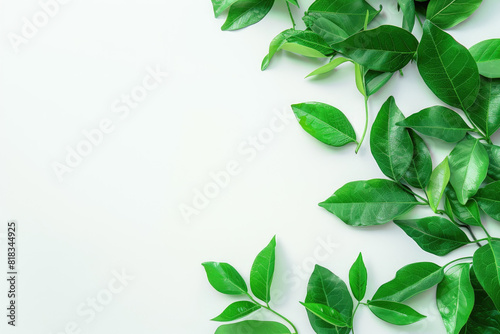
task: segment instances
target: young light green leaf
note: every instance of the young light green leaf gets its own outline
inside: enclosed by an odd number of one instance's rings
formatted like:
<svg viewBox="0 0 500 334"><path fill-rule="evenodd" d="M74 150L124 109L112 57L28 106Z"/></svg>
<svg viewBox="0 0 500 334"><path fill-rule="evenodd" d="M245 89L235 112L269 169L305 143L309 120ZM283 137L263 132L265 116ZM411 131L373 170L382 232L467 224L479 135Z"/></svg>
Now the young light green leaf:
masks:
<svg viewBox="0 0 500 334"><path fill-rule="evenodd" d="M241 295L246 294L248 290L246 284L244 280L234 267L229 264L225 263L213 262L206 262L202 264L205 269L209 282L215 290L224 294L233 295Z"/></svg>
<svg viewBox="0 0 500 334"><path fill-rule="evenodd" d="M353 35L345 40L334 45L333 48L366 68L377 71L386 72L394 72L404 67L414 56L418 46L418 40L408 31L398 27L388 25L384 25L374 29L362 31Z"/></svg>
<svg viewBox="0 0 500 334"><path fill-rule="evenodd" d="M407 305L395 302L387 301L369 301L368 306L372 313L382 320L395 325L400 325L400 326L412 324L427 317L419 313Z"/></svg>
<svg viewBox="0 0 500 334"><path fill-rule="evenodd" d="M334 309L328 306L316 303L300 303L310 312L314 315L318 317L329 324L333 325L337 327L347 327L351 328L351 325L346 321L341 313Z"/></svg>
<svg viewBox="0 0 500 334"><path fill-rule="evenodd" d="M321 15L316 15L312 14L307 16L306 17L306 21L309 28L315 33L322 37L327 44L331 46L348 38L350 35L334 22Z"/></svg>
<svg viewBox="0 0 500 334"><path fill-rule="evenodd" d="M307 292L305 303L313 303L325 305L338 311L343 317L348 324L352 324L353 301L346 285L341 279L326 268L316 265L308 283ZM316 333L349 334L351 329L347 327L339 327L328 323L312 313L308 312L309 321Z"/></svg>
<svg viewBox="0 0 500 334"><path fill-rule="evenodd" d="M355 80L356 86L361 95L365 97L366 98L367 97L366 92L365 86L363 73L364 71L363 67L359 64L358 63L354 63L355 67Z"/></svg>
<svg viewBox="0 0 500 334"><path fill-rule="evenodd" d="M469 116L479 129L483 131L488 138L500 128L500 79L490 79L481 77L481 86L476 100L472 106L467 111Z"/></svg>
<svg viewBox="0 0 500 334"><path fill-rule="evenodd" d="M459 203L465 205L469 199L476 193L487 174L489 164L489 160L487 152L483 145L482 146L478 140L472 138L467 138L459 143L457 145L449 155L449 164L451 173L450 182L456 193Z"/></svg>
<svg viewBox="0 0 500 334"><path fill-rule="evenodd" d="M397 220L393 222L397 225L425 251L440 256L444 256L452 251L470 243L470 241L465 233L456 225L447 219L440 217L425 217L427 218L408 220Z"/></svg>
<svg viewBox="0 0 500 334"><path fill-rule="evenodd" d="M456 112L445 107L441 106L435 106L421 110L417 113L411 115L404 120L398 123L399 126L409 127L425 135L438 138L448 142L457 142L464 138L467 132L471 130L471 129Z"/></svg>
<svg viewBox="0 0 500 334"><path fill-rule="evenodd" d="M491 241L474 252L473 260L474 270L478 280L498 309L500 310L500 239L491 239Z"/></svg>
<svg viewBox="0 0 500 334"><path fill-rule="evenodd" d="M448 333L453 334L459 334L462 327L466 324L474 306L474 290L471 283L470 276L470 264L466 263L462 263L454 266L447 271L442 282L438 284L436 298L438 308Z"/></svg>
<svg viewBox="0 0 500 334"><path fill-rule="evenodd" d="M431 288L441 282L444 276L443 268L433 263L427 262L421 262L408 265L398 270L394 279L380 286L373 297L373 300L382 300L398 302L402 302L426 290Z"/></svg>
<svg viewBox="0 0 500 334"><path fill-rule="evenodd" d="M431 0L427 9L427 19L431 21L439 27L443 29L450 28L460 23L469 17L481 4L482 0Z"/></svg>
<svg viewBox="0 0 500 334"><path fill-rule="evenodd" d="M285 0L288 2L293 5L298 6L296 7L300 7L298 1L296 0Z"/></svg>
<svg viewBox="0 0 500 334"><path fill-rule="evenodd" d="M220 326L216 331L215 334L237 334L241 333L250 334L291 334L290 330L286 326L282 324L277 322L265 321L248 320L242 322L224 325Z"/></svg>
<svg viewBox="0 0 500 334"><path fill-rule="evenodd" d="M258 254L252 266L250 276L250 286L253 293L257 298L267 303L269 303L271 299L271 286L272 284L275 266L275 259L276 237L273 237L269 244Z"/></svg>
<svg viewBox="0 0 500 334"><path fill-rule="evenodd" d="M485 147L488 154L490 163L489 165L488 172L488 176L492 178L495 182L500 180L500 146L486 144Z"/></svg>
<svg viewBox="0 0 500 334"><path fill-rule="evenodd" d="M370 96L374 94L379 90L392 78L393 74L392 72L383 72L368 70L364 76L365 86L366 96Z"/></svg>
<svg viewBox="0 0 500 334"><path fill-rule="evenodd" d="M281 48L287 41L287 38L300 33L300 31L293 29L287 29L276 36L271 42L269 48L269 52L264 58L262 62L261 69L263 72L268 67L270 62L273 57Z"/></svg>
<svg viewBox="0 0 500 334"><path fill-rule="evenodd" d="M416 15L415 2L412 0L398 0L398 4L400 7L403 13L403 22L402 27L410 32L412 32L415 22Z"/></svg>
<svg viewBox="0 0 500 334"><path fill-rule="evenodd" d="M241 29L254 24L262 20L266 16L273 6L275 0L240 0L235 3L230 7L228 15L226 21L223 25L221 29L224 31L228 31Z"/></svg>
<svg viewBox="0 0 500 334"><path fill-rule="evenodd" d="M491 217L500 222L500 181L496 181L480 189L474 198L482 210Z"/></svg>
<svg viewBox="0 0 500 334"><path fill-rule="evenodd" d="M301 31L291 35L287 37L286 41L282 46L281 44L281 49L298 54L309 57L318 58L331 56L335 51L326 43L322 37L311 31Z"/></svg>
<svg viewBox="0 0 500 334"><path fill-rule="evenodd" d="M409 167L403 176L404 180L410 185L417 188L424 189L426 188L429 182L432 172L432 161L429 149L422 138L418 136L415 132L410 130L409 133L412 140L413 146L413 156L412 161Z"/></svg>
<svg viewBox="0 0 500 334"><path fill-rule="evenodd" d="M351 62L351 60L343 57L338 57L336 58L335 58L327 64L322 66L319 68L315 70L306 76L306 78L313 76L314 76L327 73L333 70L340 65L346 62Z"/></svg>
<svg viewBox="0 0 500 334"><path fill-rule="evenodd" d="M395 125L400 121L404 120L404 116L397 106L393 97L391 95L381 108L372 126L370 137L370 145L372 154L382 172L390 178L396 181L400 180L408 169L413 158L413 144L410 136L408 132L405 128Z"/></svg>
<svg viewBox="0 0 500 334"><path fill-rule="evenodd" d="M361 252L358 257L352 266L349 272L349 281L352 293L357 300L360 301L364 298L366 292L367 282L367 270L364 263L363 258Z"/></svg>
<svg viewBox="0 0 500 334"><path fill-rule="evenodd" d="M323 103L315 102L310 102L308 103L304 103L292 105L292 108L302 128L315 138L326 144L337 147L343 146L351 142L356 142L356 135L352 126L346 116L341 111L334 107Z"/></svg>
<svg viewBox="0 0 500 334"><path fill-rule="evenodd" d="M472 199L467 202L466 205L462 205L459 201L453 188L449 185L445 188L446 199L453 214L460 221L468 225L477 226L481 226L481 221L479 209L478 205L476 201Z"/></svg>
<svg viewBox="0 0 500 334"><path fill-rule="evenodd" d="M402 187L395 182L382 179L374 179L366 181L356 181L348 183L338 190L328 199L319 205L335 215L347 224L355 226L363 226L384 224L406 213L419 204L414 196L405 191Z"/></svg>
<svg viewBox="0 0 500 334"><path fill-rule="evenodd" d="M474 272L474 270L471 270L471 280L475 295L475 303L466 325L462 329L461 334L500 334L500 311L495 306L492 300L484 290L478 281Z"/></svg>
<svg viewBox="0 0 500 334"><path fill-rule="evenodd" d="M426 189L427 196L429 200L429 204L431 208L436 213L440 202L442 198L446 187L450 179L450 170L448 161L448 157L446 157L443 162L436 167L433 171L431 175L429 183Z"/></svg>
<svg viewBox="0 0 500 334"><path fill-rule="evenodd" d="M212 319L212 321L225 322L237 320L246 316L260 309L261 306L252 302L248 301L239 301L233 303L226 308L220 315Z"/></svg>
<svg viewBox="0 0 500 334"><path fill-rule="evenodd" d="M212 0L213 9L214 11L215 17L217 17L230 7L233 4L240 0Z"/></svg>
<svg viewBox="0 0 500 334"><path fill-rule="evenodd" d="M483 76L489 78L500 78L500 39L490 39L481 42L471 47L470 51L473 57L477 63L479 69L479 73Z"/></svg>
<svg viewBox="0 0 500 334"><path fill-rule="evenodd" d="M449 105L466 110L474 103L479 90L479 73L475 61L466 48L457 42L448 34L429 21L426 21L423 29L423 36L417 51L417 61L418 69L423 79L427 85L436 96Z"/></svg>

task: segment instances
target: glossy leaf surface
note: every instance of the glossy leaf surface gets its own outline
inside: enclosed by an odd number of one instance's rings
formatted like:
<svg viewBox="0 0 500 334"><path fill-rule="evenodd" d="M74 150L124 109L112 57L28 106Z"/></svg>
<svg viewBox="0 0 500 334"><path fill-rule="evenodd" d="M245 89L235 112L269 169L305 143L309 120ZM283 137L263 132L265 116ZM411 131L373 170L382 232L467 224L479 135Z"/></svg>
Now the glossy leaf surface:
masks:
<svg viewBox="0 0 500 334"><path fill-rule="evenodd" d="M480 189L474 198L482 210L491 217L500 222L500 181L496 181Z"/></svg>
<svg viewBox="0 0 500 334"><path fill-rule="evenodd" d="M367 270L364 263L363 258L361 252L358 257L350 269L349 274L349 281L352 292L357 301L361 301L364 297L366 292L367 284Z"/></svg>
<svg viewBox="0 0 500 334"><path fill-rule="evenodd" d="M351 327L344 318L341 313L334 309L328 306L320 304L314 303L301 303L309 312L318 317L329 324L333 325L337 327Z"/></svg>
<svg viewBox="0 0 500 334"><path fill-rule="evenodd" d="M473 259L474 271L479 282L498 309L500 309L500 239L492 239L489 243L483 246L474 253Z"/></svg>
<svg viewBox="0 0 500 334"><path fill-rule="evenodd" d="M448 157L446 157L443 162L436 167L433 171L431 175L429 183L426 190L427 195L431 209L435 212L437 212L438 206L443 196L446 187L450 179L450 170L449 166Z"/></svg>
<svg viewBox="0 0 500 334"><path fill-rule="evenodd" d="M469 200L466 205L462 205L459 201L454 190L451 186L447 186L445 190L446 199L454 216L460 221L468 225L476 226L480 226L481 222L479 208L477 202L474 200Z"/></svg>
<svg viewBox="0 0 500 334"><path fill-rule="evenodd" d="M212 319L212 321L217 321L222 322L233 321L244 317L260 309L261 306L249 301L239 301L233 303L226 308L220 315Z"/></svg>
<svg viewBox="0 0 500 334"><path fill-rule="evenodd" d="M479 69L479 73L483 76L489 78L500 78L500 39L497 38L483 41L477 44L470 48L471 53L477 63Z"/></svg>
<svg viewBox="0 0 500 334"><path fill-rule="evenodd" d="M264 321L249 320L241 322L232 324L222 325L216 330L215 334L237 334L241 333L250 334L291 334L290 330L284 325L278 322Z"/></svg>
<svg viewBox="0 0 500 334"><path fill-rule="evenodd" d="M414 131L409 131L410 136L412 140L413 146L413 157L409 167L403 176L404 180L410 185L417 188L424 189L426 188L430 180L432 172L432 161L429 149L423 139L417 135Z"/></svg>
<svg viewBox="0 0 500 334"><path fill-rule="evenodd" d="M275 0L241 0L231 5L226 21L221 29L226 31L227 30L236 30L241 29L256 23L262 20L266 16L273 6Z"/></svg>
<svg viewBox="0 0 500 334"><path fill-rule="evenodd" d="M479 7L483 0L431 0L427 9L427 19L431 21L442 29L450 28L460 23L465 20Z"/></svg>
<svg viewBox="0 0 500 334"><path fill-rule="evenodd" d="M235 295L239 295L246 294L248 290L245 282L241 276L234 267L227 263L213 262L206 262L202 264L205 269L209 282L214 288L216 290L224 294Z"/></svg>
<svg viewBox="0 0 500 334"><path fill-rule="evenodd" d="M427 317L419 313L407 305L395 302L385 301L370 301L368 304L369 309L379 318L382 320L395 325L400 325L400 326L412 324Z"/></svg>
<svg viewBox="0 0 500 334"><path fill-rule="evenodd" d="M273 279L275 266L275 259L276 239L274 236L269 244L258 254L252 266L250 276L250 286L253 294L259 299L267 303L269 303L271 299L271 287Z"/></svg>
<svg viewBox="0 0 500 334"><path fill-rule="evenodd" d="M467 111L470 117L479 129L483 131L486 136L489 137L497 131L500 127L500 79L490 79L481 77L481 84L477 99L471 107Z"/></svg>

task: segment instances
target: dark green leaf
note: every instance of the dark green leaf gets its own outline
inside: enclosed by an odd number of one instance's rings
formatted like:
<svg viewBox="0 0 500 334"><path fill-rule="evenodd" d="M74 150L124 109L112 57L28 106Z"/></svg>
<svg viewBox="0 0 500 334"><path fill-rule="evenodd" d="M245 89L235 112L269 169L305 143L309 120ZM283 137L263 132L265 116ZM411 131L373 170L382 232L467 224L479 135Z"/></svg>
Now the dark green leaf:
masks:
<svg viewBox="0 0 500 334"><path fill-rule="evenodd" d="M235 295L239 295L246 294L248 290L245 282L241 276L236 270L236 269L229 264L225 263L213 262L206 262L202 264L204 266L208 279L210 283L214 288L216 290L224 294Z"/></svg>
<svg viewBox="0 0 500 334"><path fill-rule="evenodd" d="M349 272L349 281L352 293L357 300L360 301L364 298L366 292L367 282L367 270L364 263L363 258L361 252L357 259L352 266Z"/></svg>
<svg viewBox="0 0 500 334"><path fill-rule="evenodd" d="M318 317L329 324L333 325L337 327L351 327L344 318L342 314L341 314L336 310L328 306L316 303L304 303L300 302L309 312Z"/></svg>
<svg viewBox="0 0 500 334"><path fill-rule="evenodd" d="M486 213L491 217L500 222L500 181L496 181L487 185L487 186L479 190L474 198L477 202L482 210Z"/></svg>
<svg viewBox="0 0 500 334"><path fill-rule="evenodd" d="M260 309L261 306L249 301L240 301L233 303L226 308L220 315L212 319L212 321L227 322L236 320L246 316Z"/></svg>
<svg viewBox="0 0 500 334"><path fill-rule="evenodd" d="M384 300L398 302L402 302L438 284L444 278L443 268L433 263L427 262L422 262L418 263L413 263L402 268L396 273L396 277L392 280L384 284L378 289L373 298L375 300Z"/></svg>
<svg viewBox="0 0 500 334"><path fill-rule="evenodd" d="M469 17L481 4L482 0L431 0L427 9L427 19L431 21L442 29L450 28L460 23Z"/></svg>
<svg viewBox="0 0 500 334"><path fill-rule="evenodd" d="M409 131L413 144L413 156L412 161L409 167L403 176L404 180L410 185L417 188L424 189L426 188L431 176L432 170L432 161L430 153L428 148L423 139L417 135L414 131Z"/></svg>
<svg viewBox="0 0 500 334"><path fill-rule="evenodd" d="M269 48L269 52L264 58L262 62L261 69L262 70L266 70L269 65L270 62L273 57L281 48L286 42L287 44L287 38L300 33L300 31L293 29L289 29L282 32L275 37L271 42Z"/></svg>
<svg viewBox="0 0 500 334"><path fill-rule="evenodd" d="M345 55L366 68L383 72L394 72L404 67L414 56L417 49L418 43L417 39L408 31L398 27L388 25L384 25L374 29L362 31L353 35L347 39L334 45L333 48Z"/></svg>
<svg viewBox="0 0 500 334"><path fill-rule="evenodd" d="M230 8L226 21L222 27L222 30L236 30L241 29L256 23L263 19L266 16L273 6L275 0L240 0L233 4Z"/></svg>
<svg viewBox="0 0 500 334"><path fill-rule="evenodd" d="M349 37L349 34L334 22L321 15L315 15L311 14L308 18L308 25L311 30L315 33L322 37L328 45L332 45L342 41Z"/></svg>
<svg viewBox="0 0 500 334"><path fill-rule="evenodd" d="M457 113L443 106L435 106L421 110L417 113L411 115L397 124L401 126L409 127L425 135L438 138L448 142L457 142L464 138L467 132L470 128Z"/></svg>
<svg viewBox="0 0 500 334"><path fill-rule="evenodd" d="M307 289L306 303L313 303L325 305L336 310L343 316L347 323L352 323L353 301L346 285L342 280L326 268L316 265L314 270L310 278ZM328 323L310 312L308 312L309 321L315 332L322 334L349 334L352 329L345 327L339 327Z"/></svg>
<svg viewBox="0 0 500 334"><path fill-rule="evenodd" d="M489 39L481 42L471 47L470 51L472 55L476 61L479 69L479 73L483 76L490 78L500 78L500 39Z"/></svg>
<svg viewBox="0 0 500 334"><path fill-rule="evenodd" d="M224 325L220 326L216 331L215 334L279 334L291 334L290 330L284 325L276 322L264 321L249 320L242 322Z"/></svg>
<svg viewBox="0 0 500 334"><path fill-rule="evenodd" d="M490 162L488 170L488 176L492 178L495 182L500 180L500 146L486 144L485 147L487 151L489 158L489 162Z"/></svg>
<svg viewBox="0 0 500 334"><path fill-rule="evenodd" d="M240 0L212 0L213 9L214 11L215 17L217 17L223 12L227 9L233 4Z"/></svg>
<svg viewBox="0 0 500 334"><path fill-rule="evenodd" d="M410 307L406 305L400 303L387 301L370 301L368 304L369 308L376 316L382 320L395 325L406 325L413 324L427 317L419 313Z"/></svg>
<svg viewBox="0 0 500 334"><path fill-rule="evenodd" d="M443 196L445 189L449 182L450 178L450 170L448 161L448 157L446 157L443 162L434 169L431 175L429 183L426 190L427 195L431 209L435 212L437 212L438 206Z"/></svg>
<svg viewBox="0 0 500 334"><path fill-rule="evenodd" d="M270 293L275 267L275 257L276 239L274 236L269 244L258 254L252 266L250 276L250 286L253 293L257 298L267 303L269 303L271 299L271 291Z"/></svg>
<svg viewBox="0 0 500 334"><path fill-rule="evenodd" d="M467 225L480 226L481 222L479 208L477 202L474 200L469 200L466 205L462 205L459 201L453 188L448 185L445 191L447 201L454 215L459 220Z"/></svg>
<svg viewBox="0 0 500 334"><path fill-rule="evenodd" d="M457 144L457 145L449 155L449 162L451 173L450 182L454 189L460 204L465 205L470 198L475 195L481 184L484 180L487 174L489 164L489 160L487 152L483 145L480 144L478 140L471 137L464 140Z"/></svg>
<svg viewBox="0 0 500 334"><path fill-rule="evenodd" d="M482 130L487 137L489 137L499 129L500 125L500 79L490 79L481 77L481 84L478 96L475 102L467 111L470 117L477 127Z"/></svg>
<svg viewBox="0 0 500 334"><path fill-rule="evenodd" d="M370 96L374 94L379 90L392 78L393 74L392 72L381 72L370 70L369 69L365 75L365 84L366 96Z"/></svg>
<svg viewBox="0 0 500 334"><path fill-rule="evenodd" d="M393 222L405 231L404 232L416 242L423 250L438 256L444 256L452 251L470 243L470 241L465 233L456 225L447 219L440 217L427 217L427 218L408 220L397 220Z"/></svg>
<svg viewBox="0 0 500 334"><path fill-rule="evenodd" d="M474 288L475 296L475 302L474 307L470 315L467 323L459 334L500 334L500 311L495 306L493 302L477 280L473 270L471 270L471 281Z"/></svg>
<svg viewBox="0 0 500 334"><path fill-rule="evenodd" d="M492 239L488 244L483 246L475 252L473 258L474 270L478 280L493 302L500 311L500 239Z"/></svg>
<svg viewBox="0 0 500 334"><path fill-rule="evenodd" d="M416 13L415 4L413 0L398 0L398 4L400 7L403 13L403 22L402 27L410 32L412 32L415 22Z"/></svg>
<svg viewBox="0 0 500 334"><path fill-rule="evenodd" d="M417 57L417 63L420 74L429 88L433 91L436 96L449 105L465 110L471 106L474 102L478 93L480 81L477 66L472 56L466 48L457 42L448 34L429 21L426 21L423 30L423 36L418 48Z"/></svg>
<svg viewBox="0 0 500 334"><path fill-rule="evenodd" d="M393 97L391 95L381 108L372 126L370 138L370 145L372 154L382 172L391 179L398 181L405 174L409 167L413 158L413 144L410 136L408 132L405 128L395 125L404 119L404 116L397 106Z"/></svg>
<svg viewBox="0 0 500 334"><path fill-rule="evenodd" d="M342 57L337 57L331 61L327 64L317 69L306 76L306 78L312 76L323 74L329 72L333 70L340 65L346 62L350 62L352 60Z"/></svg>
<svg viewBox="0 0 500 334"><path fill-rule="evenodd" d="M384 224L405 213L406 213L418 204L414 196L405 191L395 182L382 179L375 179L366 181L356 181L348 183L338 190L327 200L319 205L334 214L347 224L355 226Z"/></svg>
<svg viewBox="0 0 500 334"><path fill-rule="evenodd" d="M351 142L356 142L356 135L352 126L347 118L341 111L334 107L323 103L315 102L311 102L307 103L304 103L292 105L292 108L302 128L315 138L329 145L337 147L345 145Z"/></svg>
<svg viewBox="0 0 500 334"><path fill-rule="evenodd" d="M291 35L287 38L285 43L281 45L281 49L291 52L299 54L305 56L314 58L331 56L335 51L326 43L322 37L315 33L310 31L301 31Z"/></svg>

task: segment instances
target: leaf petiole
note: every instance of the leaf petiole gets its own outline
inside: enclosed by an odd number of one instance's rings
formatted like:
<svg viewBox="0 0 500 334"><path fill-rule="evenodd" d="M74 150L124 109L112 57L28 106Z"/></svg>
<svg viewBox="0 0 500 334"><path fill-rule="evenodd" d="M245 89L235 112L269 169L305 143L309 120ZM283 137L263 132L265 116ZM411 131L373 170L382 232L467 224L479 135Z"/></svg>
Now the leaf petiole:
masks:
<svg viewBox="0 0 500 334"><path fill-rule="evenodd" d="M293 16L290 6L289 2L285 0L289 14L292 24L294 31L296 28L296 24L294 19Z"/></svg>
<svg viewBox="0 0 500 334"><path fill-rule="evenodd" d="M357 154L363 142L367 132L368 126L369 117L368 100L368 96L365 95L364 97L365 105L365 125L362 136L356 148L355 153Z"/></svg>
<svg viewBox="0 0 500 334"><path fill-rule="evenodd" d="M459 261L466 260L471 260L474 258L471 256L467 256L469 257L464 257L456 259L444 265L443 268L445 268L454 263Z"/></svg>
<svg viewBox="0 0 500 334"><path fill-rule="evenodd" d="M251 301L265 309L271 312L285 321L293 328L294 332L294 333L291 334L298 334L298 331L294 324L288 319L284 316L274 310L270 307L268 303L267 303L264 305L255 300L249 293L246 293L247 296Z"/></svg>

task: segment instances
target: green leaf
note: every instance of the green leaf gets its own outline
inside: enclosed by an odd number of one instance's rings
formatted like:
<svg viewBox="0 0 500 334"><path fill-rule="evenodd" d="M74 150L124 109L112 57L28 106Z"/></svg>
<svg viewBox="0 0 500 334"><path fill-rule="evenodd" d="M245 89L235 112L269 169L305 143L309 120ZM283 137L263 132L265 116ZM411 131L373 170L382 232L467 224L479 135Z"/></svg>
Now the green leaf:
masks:
<svg viewBox="0 0 500 334"><path fill-rule="evenodd" d="M377 291L373 297L373 300L382 300L398 302L402 302L438 284L444 278L443 268L433 263L427 262L421 262L408 265L398 270L394 279L382 285Z"/></svg>
<svg viewBox="0 0 500 334"><path fill-rule="evenodd" d="M457 42L448 34L429 21L426 21L423 29L423 36L417 51L417 61L418 69L423 79L427 85L436 96L449 105L465 110L473 104L476 98L479 88L480 81L477 66L472 56L466 48Z"/></svg>
<svg viewBox="0 0 500 334"><path fill-rule="evenodd" d="M365 98L367 97L366 92L365 86L363 73L364 71L363 67L357 63L354 63L355 67L355 80L356 86L358 90Z"/></svg>
<svg viewBox="0 0 500 334"><path fill-rule="evenodd" d="M273 6L275 0L240 0L235 3L230 7L228 15L226 21L222 27L224 31L241 29L256 23L262 20L266 16Z"/></svg>
<svg viewBox="0 0 500 334"><path fill-rule="evenodd" d="M269 48L269 52L264 58L262 62L261 69L263 72L268 67L270 62L273 57L281 48L286 42L287 44L287 38L300 33L300 31L293 29L287 29L276 36L271 42Z"/></svg>
<svg viewBox="0 0 500 334"><path fill-rule="evenodd" d="M474 291L470 279L470 264L466 263L462 263L454 266L447 271L442 282L438 284L436 298L438 308L443 320L447 333L454 334L459 334L461 329L466 323L471 313L474 306Z"/></svg>
<svg viewBox="0 0 500 334"><path fill-rule="evenodd" d="M440 202L442 198L446 187L450 179L450 170L447 156L442 163L435 168L431 175L429 183L426 190L427 195L431 209L436 213Z"/></svg>
<svg viewBox="0 0 500 334"><path fill-rule="evenodd" d="M353 303L352 298L345 283L341 279L326 268L316 265L308 283L307 292L305 303L313 303L325 305L338 311L343 317L347 323L352 324ZM311 325L316 333L341 334L349 334L351 330L346 327L339 327L328 323L312 313L308 311L308 315Z"/></svg>
<svg viewBox="0 0 500 334"><path fill-rule="evenodd" d="M253 293L257 298L267 303L269 303L271 299L271 291L270 293L275 267L275 259L276 237L273 237L269 244L258 254L252 266L250 276L250 286Z"/></svg>
<svg viewBox="0 0 500 334"><path fill-rule="evenodd" d="M330 61L328 64L324 65L307 75L306 78L312 76L323 74L327 73L333 70L340 65L346 62L351 62L351 60L343 57L337 57Z"/></svg>
<svg viewBox="0 0 500 334"><path fill-rule="evenodd" d="M242 322L224 325L220 326L216 331L215 334L255 334L291 334L290 330L284 325L276 322L266 321L247 320Z"/></svg>
<svg viewBox="0 0 500 334"><path fill-rule="evenodd" d="M395 325L406 325L413 324L427 317L419 313L410 307L406 305L400 303L387 301L369 301L368 306L372 313L382 320Z"/></svg>
<svg viewBox="0 0 500 334"><path fill-rule="evenodd" d="M392 72L383 72L368 70L364 78L365 84L366 96L370 96L374 94L379 90L392 78L393 74Z"/></svg>
<svg viewBox="0 0 500 334"><path fill-rule="evenodd" d="M391 95L381 108L372 126L370 137L370 145L372 154L382 172L391 179L398 181L405 174L409 167L413 158L413 144L410 136L408 132L405 128L395 125L400 121L404 120L404 116L397 106L393 97Z"/></svg>
<svg viewBox="0 0 500 334"><path fill-rule="evenodd" d="M349 272L349 281L352 293L357 300L360 301L364 298L366 292L367 282L367 270L364 263L363 258L361 252L358 257L352 266Z"/></svg>
<svg viewBox="0 0 500 334"><path fill-rule="evenodd" d="M412 161L409 167L403 176L404 180L410 185L417 188L424 189L426 188L429 182L432 172L432 161L430 153L428 148L423 139L417 135L414 131L409 131L409 133L413 143L413 156Z"/></svg>
<svg viewBox="0 0 500 334"><path fill-rule="evenodd" d="M252 302L248 301L239 301L233 303L226 308L220 315L212 319L212 321L224 322L233 321L239 319L248 315L260 309L261 306Z"/></svg>
<svg viewBox="0 0 500 334"><path fill-rule="evenodd" d="M500 78L500 39L490 39L478 43L470 48L470 52L475 60L477 64L479 69L479 73L483 76L489 78Z"/></svg>
<svg viewBox="0 0 500 334"><path fill-rule="evenodd" d="M489 184L483 188L479 190L474 198L482 210L491 217L500 222L500 181L496 181Z"/></svg>
<svg viewBox="0 0 500 334"><path fill-rule="evenodd" d="M382 179L374 179L366 181L356 181L348 183L338 190L328 199L319 205L335 215L347 224L355 226L384 224L406 213L416 206L418 203L414 196L407 192L395 182Z"/></svg>
<svg viewBox="0 0 500 334"><path fill-rule="evenodd" d="M306 22L308 22L308 27L315 33L322 37L327 44L331 46L348 38L350 35L334 22L321 15L316 15L312 14L307 17Z"/></svg>
<svg viewBox="0 0 500 334"><path fill-rule="evenodd" d="M315 33L310 31L301 31L291 35L287 37L286 41L282 46L281 44L281 49L298 54L309 57L318 58L330 56L334 53L334 50L326 43L322 37Z"/></svg>
<svg viewBox="0 0 500 334"><path fill-rule="evenodd" d="M226 10L233 4L240 0L212 0L213 9L214 11L215 17L217 17L223 12Z"/></svg>
<svg viewBox="0 0 500 334"><path fill-rule="evenodd" d="M449 204L451 210L456 218L462 222L468 225L477 226L481 226L481 221L479 209L478 205L476 201L472 199L467 202L466 205L463 205L459 202L456 194L452 187L448 185L445 190L446 199Z"/></svg>
<svg viewBox="0 0 500 334"><path fill-rule="evenodd" d="M474 270L478 280L493 302L500 311L500 239L491 239L488 244L481 247L474 253L473 260Z"/></svg>
<svg viewBox="0 0 500 334"><path fill-rule="evenodd" d="M414 56L418 46L418 40L409 32L401 28L389 25L384 25L374 29L362 31L353 35L345 40L334 45L333 48L366 68L383 72L394 72L404 67Z"/></svg>
<svg viewBox="0 0 500 334"><path fill-rule="evenodd" d="M415 22L416 13L415 4L413 0L398 0L398 5L400 6L403 13L403 23L402 27L410 32L412 32Z"/></svg>
<svg viewBox="0 0 500 334"><path fill-rule="evenodd" d="M299 123L303 129L315 138L326 144L337 147L343 146L351 142L356 142L356 135L352 126L346 116L341 111L334 107L320 102L307 102L309 103L304 103L292 105L293 110Z"/></svg>
<svg viewBox="0 0 500 334"><path fill-rule="evenodd" d="M481 129L488 138L500 128L500 79L490 79L481 77L481 86L476 101L467 111L470 117L479 129Z"/></svg>
<svg viewBox="0 0 500 334"><path fill-rule="evenodd" d="M495 306L493 302L477 280L474 270L471 270L471 280L475 295L475 302L474 307L466 325L462 329L461 334L500 334L500 311Z"/></svg>
<svg viewBox="0 0 500 334"><path fill-rule="evenodd" d="M248 290L246 284L244 280L234 267L229 264L225 263L213 262L206 262L202 264L205 269L209 282L215 290L224 294L233 295L241 295L246 294Z"/></svg>
<svg viewBox="0 0 500 334"><path fill-rule="evenodd" d="M398 125L411 128L425 135L438 138L448 142L457 142L464 138L467 132L471 130L470 128L457 113L443 106L434 106L422 110L417 113L411 115L404 120L398 123Z"/></svg>
<svg viewBox="0 0 500 334"><path fill-rule="evenodd" d="M293 5L298 6L296 7L300 7L298 1L296 0L285 0L288 2Z"/></svg>
<svg viewBox="0 0 500 334"><path fill-rule="evenodd" d="M481 145L477 139L468 138L458 143L449 156L449 162L451 173L450 182L456 193L459 203L465 205L469 199L475 194L486 177L488 169L489 161L487 152L483 145Z"/></svg>
<svg viewBox="0 0 500 334"><path fill-rule="evenodd" d="M344 318L342 314L336 310L328 306L316 303L304 303L300 302L309 312L318 317L329 324L333 325L337 327L347 327L351 328L351 327Z"/></svg>
<svg viewBox="0 0 500 334"><path fill-rule="evenodd" d="M427 9L427 19L431 21L439 27L443 29L450 28L460 23L469 17L481 4L482 0L431 0Z"/></svg>
<svg viewBox="0 0 500 334"><path fill-rule="evenodd" d="M397 220L393 222L397 225L425 251L440 256L444 256L452 251L470 243L470 241L465 233L456 225L447 219L440 217L425 217L427 218L408 220Z"/></svg>
<svg viewBox="0 0 500 334"><path fill-rule="evenodd" d="M485 147L488 154L490 163L489 165L488 172L488 176L492 178L495 182L500 180L500 146L486 144Z"/></svg>

